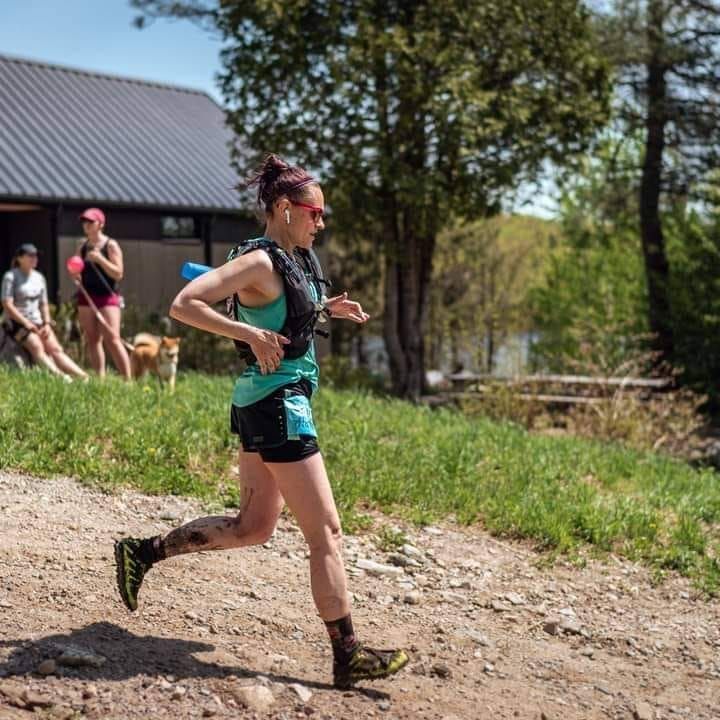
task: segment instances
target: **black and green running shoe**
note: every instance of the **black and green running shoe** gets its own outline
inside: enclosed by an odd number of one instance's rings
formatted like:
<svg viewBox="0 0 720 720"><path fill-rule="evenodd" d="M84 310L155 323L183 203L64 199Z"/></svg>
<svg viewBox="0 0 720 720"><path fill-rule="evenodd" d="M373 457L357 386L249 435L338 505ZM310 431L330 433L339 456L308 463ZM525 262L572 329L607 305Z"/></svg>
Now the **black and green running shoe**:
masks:
<svg viewBox="0 0 720 720"><path fill-rule="evenodd" d="M347 663L333 662L334 685L338 688L345 689L362 680L374 680L388 677L396 673L406 665L409 659L407 654L402 650L375 650L360 644Z"/></svg>
<svg viewBox="0 0 720 720"><path fill-rule="evenodd" d="M142 540L133 538L125 538L115 543L114 550L116 565L116 579L118 588L123 601L129 610L134 611L138 608L137 598L145 573L150 569L151 565L140 560L137 552Z"/></svg>

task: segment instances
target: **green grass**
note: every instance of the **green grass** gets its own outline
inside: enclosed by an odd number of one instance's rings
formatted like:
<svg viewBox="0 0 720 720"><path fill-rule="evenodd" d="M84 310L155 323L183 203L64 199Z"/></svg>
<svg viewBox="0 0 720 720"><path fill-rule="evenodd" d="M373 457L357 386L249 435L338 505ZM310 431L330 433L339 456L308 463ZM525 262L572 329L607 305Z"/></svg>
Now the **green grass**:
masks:
<svg viewBox="0 0 720 720"><path fill-rule="evenodd" d="M449 410L431 410L355 392L323 389L314 404L321 442L344 523L350 529L363 523L362 508L374 507L422 524L452 515L461 524L479 523L500 536L532 539L539 549L556 553L612 552L647 563L661 573L670 569L692 577L708 594L720 591L720 475L710 470L697 470L666 457L577 439L533 436L514 425L468 418ZM66 385L37 372L21 374L0 369L0 467L22 470L38 475L67 474L101 487L130 486L152 493L188 494L233 505L238 495L229 466L234 462L236 441L228 432L228 400L233 380L184 373L173 396L160 391L154 383L126 385L112 378L103 383Z"/></svg>

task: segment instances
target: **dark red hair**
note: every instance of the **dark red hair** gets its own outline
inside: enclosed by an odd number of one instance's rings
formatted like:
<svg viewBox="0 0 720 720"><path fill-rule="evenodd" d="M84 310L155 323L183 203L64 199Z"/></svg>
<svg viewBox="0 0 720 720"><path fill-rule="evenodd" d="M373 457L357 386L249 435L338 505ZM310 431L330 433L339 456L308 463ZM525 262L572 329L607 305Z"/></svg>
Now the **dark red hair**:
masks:
<svg viewBox="0 0 720 720"><path fill-rule="evenodd" d="M276 155L271 153L266 156L259 167L255 171L245 182L244 187L248 188L257 185L257 203L268 213L272 214L272 205L279 197L286 196L291 199L299 200L304 194L303 189L318 181L301 167L290 165Z"/></svg>

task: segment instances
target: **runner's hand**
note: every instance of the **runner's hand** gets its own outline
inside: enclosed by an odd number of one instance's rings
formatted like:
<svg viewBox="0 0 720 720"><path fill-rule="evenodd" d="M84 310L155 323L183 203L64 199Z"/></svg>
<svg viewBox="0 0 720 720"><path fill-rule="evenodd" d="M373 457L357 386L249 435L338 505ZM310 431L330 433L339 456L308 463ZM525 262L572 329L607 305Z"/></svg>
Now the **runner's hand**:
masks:
<svg viewBox="0 0 720 720"><path fill-rule="evenodd" d="M348 294L345 292L340 295L336 296L325 301L325 307L329 309L332 317L347 319L360 324L365 322L369 319L369 315L363 311L360 303L348 299Z"/></svg>
<svg viewBox="0 0 720 720"><path fill-rule="evenodd" d="M253 336L248 342L253 353L257 359L261 374L265 375L274 372L278 367L284 355L283 345L289 344L290 340L279 334L269 330L253 328Z"/></svg>
<svg viewBox="0 0 720 720"><path fill-rule="evenodd" d="M102 253L97 249L90 249L86 254L85 260L92 262L99 265L102 258Z"/></svg>

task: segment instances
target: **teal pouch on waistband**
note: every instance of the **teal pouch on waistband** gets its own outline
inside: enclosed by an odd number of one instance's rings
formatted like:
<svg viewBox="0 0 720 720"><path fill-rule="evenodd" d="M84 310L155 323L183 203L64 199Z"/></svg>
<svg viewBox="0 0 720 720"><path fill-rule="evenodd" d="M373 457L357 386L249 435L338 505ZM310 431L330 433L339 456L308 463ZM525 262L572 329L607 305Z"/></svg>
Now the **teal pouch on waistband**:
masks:
<svg viewBox="0 0 720 720"><path fill-rule="evenodd" d="M311 407L309 399L305 395L295 394L289 394L286 392L284 403L286 412L287 426L287 438L296 440L301 435L308 435L313 437L317 437L317 433L314 425Z"/></svg>

